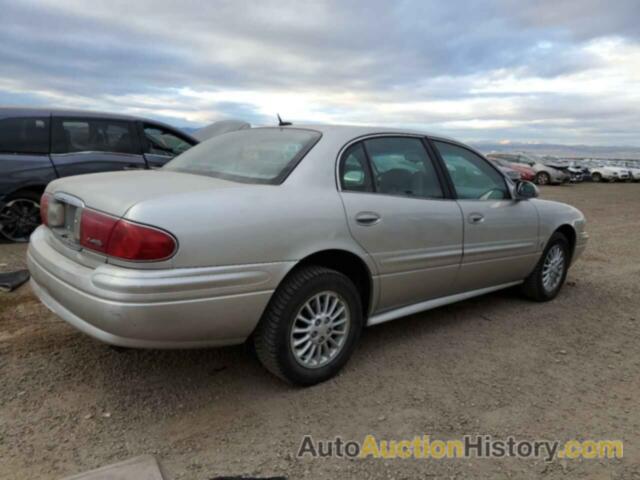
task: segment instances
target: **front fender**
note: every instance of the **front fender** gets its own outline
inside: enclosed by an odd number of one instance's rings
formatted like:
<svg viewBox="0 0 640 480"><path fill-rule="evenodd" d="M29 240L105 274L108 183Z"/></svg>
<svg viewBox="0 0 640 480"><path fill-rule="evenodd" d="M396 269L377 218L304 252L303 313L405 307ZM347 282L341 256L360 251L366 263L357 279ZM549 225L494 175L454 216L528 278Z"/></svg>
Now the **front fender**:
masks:
<svg viewBox="0 0 640 480"><path fill-rule="evenodd" d="M532 201L538 211L540 224L539 235L541 248L544 248L552 234L562 227L568 226L572 228L575 234L575 242L573 259L575 260L583 250L589 237L586 231L586 220L584 215L581 211L574 207L564 203L546 200L534 199Z"/></svg>

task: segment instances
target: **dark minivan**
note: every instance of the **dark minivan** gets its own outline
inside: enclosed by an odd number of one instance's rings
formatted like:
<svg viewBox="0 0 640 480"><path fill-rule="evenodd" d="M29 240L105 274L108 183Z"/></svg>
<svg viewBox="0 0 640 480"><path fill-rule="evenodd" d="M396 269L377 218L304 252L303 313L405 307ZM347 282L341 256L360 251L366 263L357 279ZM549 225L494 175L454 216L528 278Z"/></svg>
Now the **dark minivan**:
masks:
<svg viewBox="0 0 640 480"><path fill-rule="evenodd" d="M81 174L120 170L133 170L159 167L197 143L196 139L174 128L158 122L130 116L82 111L52 110L17 108L0 108L0 233L11 241L26 241L40 222L39 211L39 199L46 185L55 178Z"/></svg>

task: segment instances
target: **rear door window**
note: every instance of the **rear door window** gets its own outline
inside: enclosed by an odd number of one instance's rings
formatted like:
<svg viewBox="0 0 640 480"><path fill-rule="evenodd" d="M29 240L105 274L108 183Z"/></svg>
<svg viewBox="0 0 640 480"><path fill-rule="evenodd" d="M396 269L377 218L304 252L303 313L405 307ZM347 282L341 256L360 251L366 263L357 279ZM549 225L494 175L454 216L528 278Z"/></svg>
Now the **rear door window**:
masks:
<svg viewBox="0 0 640 480"><path fill-rule="evenodd" d="M17 118L7 118L0 120L0 153L44 154L49 153L49 118L45 117L21 117Z"/></svg>
<svg viewBox="0 0 640 480"><path fill-rule="evenodd" d="M421 139L412 137L382 137L364 140L364 144L370 159L374 180L375 191L384 194L413 196L425 198L443 198L444 196L434 165L423 144Z"/></svg>
<svg viewBox="0 0 640 480"><path fill-rule="evenodd" d="M68 118L55 118L52 130L52 153L99 152L107 152L127 154L136 154L140 153L133 124L125 120Z"/></svg>

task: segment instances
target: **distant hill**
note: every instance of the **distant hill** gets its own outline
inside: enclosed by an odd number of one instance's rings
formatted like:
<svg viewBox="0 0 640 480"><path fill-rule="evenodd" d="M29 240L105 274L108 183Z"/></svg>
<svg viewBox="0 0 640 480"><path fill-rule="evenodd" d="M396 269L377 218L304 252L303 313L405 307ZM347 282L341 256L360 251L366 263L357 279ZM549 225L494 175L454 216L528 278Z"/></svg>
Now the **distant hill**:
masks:
<svg viewBox="0 0 640 480"><path fill-rule="evenodd" d="M588 158L611 159L627 159L640 160L640 147L624 146L600 146L578 145L543 144L516 142L505 143L483 142L470 142L474 147L483 153L500 152L523 152L538 155L549 155L566 158Z"/></svg>

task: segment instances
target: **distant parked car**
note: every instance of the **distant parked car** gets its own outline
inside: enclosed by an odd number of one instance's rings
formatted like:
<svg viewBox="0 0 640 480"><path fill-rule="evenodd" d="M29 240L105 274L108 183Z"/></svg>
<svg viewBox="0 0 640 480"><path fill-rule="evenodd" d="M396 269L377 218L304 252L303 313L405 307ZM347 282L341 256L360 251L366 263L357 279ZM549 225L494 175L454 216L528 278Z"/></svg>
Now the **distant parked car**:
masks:
<svg viewBox="0 0 640 480"><path fill-rule="evenodd" d="M490 160L496 167L512 180L515 182L523 180L521 174L515 169L509 166L508 162L503 162L496 160Z"/></svg>
<svg viewBox="0 0 640 480"><path fill-rule="evenodd" d="M548 166L554 168L563 172L569 176L569 181L573 183L578 183L584 181L584 175L582 169L578 167L574 167L568 162L564 162L557 160L559 161L548 161L543 163Z"/></svg>
<svg viewBox="0 0 640 480"><path fill-rule="evenodd" d="M548 302L559 293L570 266L585 249L587 238L584 214L569 205L537 198L537 188L529 182L510 182L497 168L472 149L457 141L416 131L325 126L251 128L223 134L194 147L160 169L142 172L116 172L60 179L49 184L43 197L42 215L46 222L32 235L27 256L33 290L43 303L75 328L103 342L126 347L175 348L233 345L250 340L260 361L274 374L296 384L310 385L333 377L350 358L363 328L518 284L531 299Z"/></svg>
<svg viewBox="0 0 640 480"><path fill-rule="evenodd" d="M618 182L631 180L631 176L628 169L610 165L603 163L590 167L591 177L594 182Z"/></svg>
<svg viewBox="0 0 640 480"><path fill-rule="evenodd" d="M502 159L512 163L522 164L531 167L535 172L534 180L537 185L559 184L565 183L570 180L570 176L566 173L553 167L548 166L537 160L525 154L492 153L487 155L487 159Z"/></svg>
<svg viewBox="0 0 640 480"><path fill-rule="evenodd" d="M640 180L640 163L630 162L626 162L625 164L626 168L629 172L631 179L635 182L639 182Z"/></svg>
<svg viewBox="0 0 640 480"><path fill-rule="evenodd" d="M535 181L535 172L533 169L526 165L517 163L513 163L502 159L496 158L487 158L502 168L506 168L514 170L518 173L520 180L529 181Z"/></svg>
<svg viewBox="0 0 640 480"><path fill-rule="evenodd" d="M27 241L31 232L40 224L39 209L40 197L48 183L57 178L81 174L121 170L137 170L160 167L177 155L197 144L197 140L189 135L162 123L137 117L95 112L33 109L0 108L0 234L12 241Z"/></svg>

